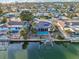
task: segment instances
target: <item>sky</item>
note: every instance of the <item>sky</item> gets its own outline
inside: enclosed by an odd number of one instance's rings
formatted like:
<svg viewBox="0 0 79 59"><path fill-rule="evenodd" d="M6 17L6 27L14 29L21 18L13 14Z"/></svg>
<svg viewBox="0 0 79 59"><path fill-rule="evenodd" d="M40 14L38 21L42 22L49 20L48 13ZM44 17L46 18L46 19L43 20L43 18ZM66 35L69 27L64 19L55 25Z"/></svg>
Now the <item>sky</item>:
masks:
<svg viewBox="0 0 79 59"><path fill-rule="evenodd" d="M17 2L15 1L20 2L26 2L24 1L29 2L79 2L79 0L0 0L0 2L4 3L13 2Z"/></svg>

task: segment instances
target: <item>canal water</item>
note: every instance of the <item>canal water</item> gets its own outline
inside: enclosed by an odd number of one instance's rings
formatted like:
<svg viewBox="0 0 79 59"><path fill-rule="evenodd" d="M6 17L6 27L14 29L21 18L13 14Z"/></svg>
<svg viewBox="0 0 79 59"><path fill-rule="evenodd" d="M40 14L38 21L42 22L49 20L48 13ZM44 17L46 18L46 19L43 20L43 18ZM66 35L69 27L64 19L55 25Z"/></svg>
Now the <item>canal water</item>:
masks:
<svg viewBox="0 0 79 59"><path fill-rule="evenodd" d="M54 46L53 47L49 45L45 46L46 45L39 45L39 43L29 43L28 47L26 49L22 49L22 44L20 44L14 43L16 44L11 44L9 45L7 50L1 51L0 52L0 59L79 59L79 45L77 44L73 45L75 44L70 44L66 46L65 46L61 44L60 45L58 44L54 44Z"/></svg>

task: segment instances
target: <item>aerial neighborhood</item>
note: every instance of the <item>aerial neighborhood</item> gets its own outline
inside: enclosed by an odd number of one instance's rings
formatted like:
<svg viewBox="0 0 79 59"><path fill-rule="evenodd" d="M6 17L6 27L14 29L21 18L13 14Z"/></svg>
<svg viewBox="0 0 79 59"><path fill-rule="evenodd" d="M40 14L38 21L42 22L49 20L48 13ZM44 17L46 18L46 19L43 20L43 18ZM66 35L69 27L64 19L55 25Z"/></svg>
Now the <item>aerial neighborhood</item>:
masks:
<svg viewBox="0 0 79 59"><path fill-rule="evenodd" d="M74 37L77 38L79 37L79 11L78 13L79 9L79 8L77 8L79 4L78 2L77 4L71 3L52 3L54 4L50 3L20 3L16 2L18 3L8 3L10 4L5 3L1 3L2 8L1 6L0 9L0 38L1 36L4 40L5 36L7 39L14 40L19 40L34 39L50 39L54 38L55 41L55 39L58 40L56 39L60 40L64 39L71 40L75 40Z"/></svg>
<svg viewBox="0 0 79 59"><path fill-rule="evenodd" d="M0 59L79 59L79 0L0 0Z"/></svg>

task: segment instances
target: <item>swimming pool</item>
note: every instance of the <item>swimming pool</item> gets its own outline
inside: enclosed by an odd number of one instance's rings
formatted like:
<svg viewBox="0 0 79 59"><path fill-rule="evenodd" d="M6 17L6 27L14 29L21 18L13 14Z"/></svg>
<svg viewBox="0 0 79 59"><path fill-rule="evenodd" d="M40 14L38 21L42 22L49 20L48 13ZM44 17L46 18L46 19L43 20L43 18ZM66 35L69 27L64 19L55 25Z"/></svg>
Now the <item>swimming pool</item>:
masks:
<svg viewBox="0 0 79 59"><path fill-rule="evenodd" d="M38 30L37 35L48 35L48 31L39 31Z"/></svg>

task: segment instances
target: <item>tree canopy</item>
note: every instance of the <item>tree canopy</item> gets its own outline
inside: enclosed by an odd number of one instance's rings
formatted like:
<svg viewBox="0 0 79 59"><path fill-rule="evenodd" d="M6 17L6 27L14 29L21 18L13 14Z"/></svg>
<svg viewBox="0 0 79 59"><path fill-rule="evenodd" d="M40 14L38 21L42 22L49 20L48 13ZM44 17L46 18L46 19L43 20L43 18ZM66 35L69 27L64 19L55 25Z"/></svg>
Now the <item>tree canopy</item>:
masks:
<svg viewBox="0 0 79 59"><path fill-rule="evenodd" d="M3 11L0 7L0 16L3 12Z"/></svg>
<svg viewBox="0 0 79 59"><path fill-rule="evenodd" d="M4 23L8 22L7 21L7 18L5 17L4 17L1 22Z"/></svg>
<svg viewBox="0 0 79 59"><path fill-rule="evenodd" d="M22 21L31 21L33 18L33 16L31 12L27 11L23 11L20 13L20 17Z"/></svg>

